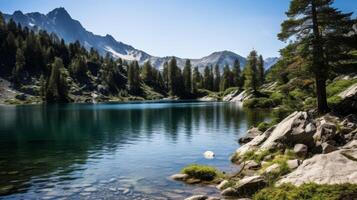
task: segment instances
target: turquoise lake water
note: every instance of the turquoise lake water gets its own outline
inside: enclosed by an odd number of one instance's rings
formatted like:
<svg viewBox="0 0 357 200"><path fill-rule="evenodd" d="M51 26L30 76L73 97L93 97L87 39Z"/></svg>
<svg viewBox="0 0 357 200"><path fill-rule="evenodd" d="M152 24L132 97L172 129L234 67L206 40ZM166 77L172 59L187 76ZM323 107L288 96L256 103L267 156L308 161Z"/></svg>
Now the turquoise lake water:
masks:
<svg viewBox="0 0 357 200"><path fill-rule="evenodd" d="M189 185L171 180L167 177L173 174L179 172L181 168L191 163L195 163L211 165L229 173L238 170L237 166L230 164L229 157L239 145L237 141L245 132L247 128L269 118L267 112L243 110L237 104L220 102L163 102L87 104L0 106L0 199L182 199L193 194L199 194L203 193L215 195L220 193L213 186ZM208 150L215 152L216 156L213 160L208 160L203 157L203 153Z"/></svg>

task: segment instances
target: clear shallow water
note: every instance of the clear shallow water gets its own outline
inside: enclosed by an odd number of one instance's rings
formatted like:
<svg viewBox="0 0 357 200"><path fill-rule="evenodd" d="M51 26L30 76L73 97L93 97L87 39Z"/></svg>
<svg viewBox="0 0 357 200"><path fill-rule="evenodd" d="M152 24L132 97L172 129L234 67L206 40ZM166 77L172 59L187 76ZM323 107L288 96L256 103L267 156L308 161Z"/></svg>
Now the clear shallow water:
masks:
<svg viewBox="0 0 357 200"><path fill-rule="evenodd" d="M267 118L267 113L255 111L244 111L235 104L218 102L151 102L147 103L97 104L83 104L16 106L0 106L0 194L2 199L118 199L182 199L192 194L206 193L211 194L219 193L214 187L196 185L190 186L180 182L172 181L168 177L190 163L208 164L228 172L236 171L236 166L230 164L229 157L238 146L237 139L243 135L248 127ZM215 151L216 158L212 160L205 160L202 154L207 150Z"/></svg>

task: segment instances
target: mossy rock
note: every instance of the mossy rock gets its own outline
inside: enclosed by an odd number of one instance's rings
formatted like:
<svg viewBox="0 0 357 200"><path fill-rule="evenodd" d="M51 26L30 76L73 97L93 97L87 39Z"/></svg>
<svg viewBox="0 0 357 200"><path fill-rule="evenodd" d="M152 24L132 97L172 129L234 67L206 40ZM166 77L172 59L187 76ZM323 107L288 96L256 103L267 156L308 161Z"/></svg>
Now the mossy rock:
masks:
<svg viewBox="0 0 357 200"><path fill-rule="evenodd" d="M223 177L223 173L222 173L215 168L210 166L201 165L195 164L191 164L182 169L181 172L188 175L191 178L198 179L202 181L212 181L216 179L221 178Z"/></svg>

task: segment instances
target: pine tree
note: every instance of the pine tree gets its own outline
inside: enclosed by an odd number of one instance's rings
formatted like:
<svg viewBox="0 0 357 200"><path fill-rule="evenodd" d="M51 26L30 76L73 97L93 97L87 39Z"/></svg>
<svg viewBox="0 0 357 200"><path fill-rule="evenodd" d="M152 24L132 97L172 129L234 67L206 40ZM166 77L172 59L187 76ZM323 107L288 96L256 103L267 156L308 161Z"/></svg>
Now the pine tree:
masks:
<svg viewBox="0 0 357 200"><path fill-rule="evenodd" d="M177 74L178 70L177 63L175 57L173 57L170 61L168 67L168 86L169 94L172 96L177 95L177 79L178 75Z"/></svg>
<svg viewBox="0 0 357 200"><path fill-rule="evenodd" d="M187 59L185 65L183 72L184 83L185 91L186 95L190 94L192 90L192 83L191 85L192 77L191 78L192 74L191 64L189 59Z"/></svg>
<svg viewBox="0 0 357 200"><path fill-rule="evenodd" d="M264 75L264 60L261 54L258 59L257 67L258 75L258 80L259 84L257 85L263 85L263 84L265 80Z"/></svg>
<svg viewBox="0 0 357 200"><path fill-rule="evenodd" d="M165 88L167 91L169 87L168 83L169 85L168 76L168 62L165 62L163 66L163 79Z"/></svg>
<svg viewBox="0 0 357 200"><path fill-rule="evenodd" d="M132 61L128 67L128 88L129 92L135 95L138 95L140 92L140 84L139 69L139 65L137 61Z"/></svg>
<svg viewBox="0 0 357 200"><path fill-rule="evenodd" d="M45 98L46 96L46 101L51 103L54 102L67 102L68 100L68 86L66 80L66 78L63 72L64 66L61 58L56 57L53 64L51 66L51 74L48 81L46 89L46 93Z"/></svg>
<svg viewBox="0 0 357 200"><path fill-rule="evenodd" d="M221 76L219 66L217 63L214 68L214 91L218 92L220 89Z"/></svg>
<svg viewBox="0 0 357 200"><path fill-rule="evenodd" d="M220 91L224 91L228 88L232 86L233 79L232 76L232 72L230 70L229 66L226 64L223 70L223 74L221 80L220 87Z"/></svg>
<svg viewBox="0 0 357 200"><path fill-rule="evenodd" d="M144 83L150 86L153 86L154 84L154 80L153 69L151 65L150 61L146 61L143 66L142 73L141 72L142 76L142 80L144 81Z"/></svg>
<svg viewBox="0 0 357 200"><path fill-rule="evenodd" d="M15 84L19 84L20 82L21 76L21 72L23 71L25 64L25 58L23 54L23 52L21 48L18 48L16 52L16 59L15 68L13 68L12 76L15 83Z"/></svg>
<svg viewBox="0 0 357 200"><path fill-rule="evenodd" d="M200 80L200 74L198 68L199 67L195 67L193 71L192 78L192 88L191 86L192 90L191 93L193 94L197 94L197 92Z"/></svg>
<svg viewBox="0 0 357 200"><path fill-rule="evenodd" d="M254 49L253 51L251 51L247 59L247 63L244 76L245 76L244 88L247 90L252 90L255 92L256 92L258 88L257 65L258 61L257 57L257 53Z"/></svg>
<svg viewBox="0 0 357 200"><path fill-rule="evenodd" d="M240 63L238 59L236 59L234 63L232 71L233 79L233 85L236 87L240 87L242 86L241 81L241 76L242 76L241 74Z"/></svg>
<svg viewBox="0 0 357 200"><path fill-rule="evenodd" d="M335 2L332 0L292 0L288 11L286 12L288 19L283 22L281 26L281 33L278 34L279 40L286 41L291 37L297 45L299 50L297 52L305 61L310 68L315 77L317 100L318 113L325 113L329 111L326 94L326 82L331 65L338 63L345 57L350 55L351 47L350 33L353 29L352 27L356 22L356 20L351 20L352 13L345 14L330 6ZM344 48L349 46L349 48Z"/></svg>

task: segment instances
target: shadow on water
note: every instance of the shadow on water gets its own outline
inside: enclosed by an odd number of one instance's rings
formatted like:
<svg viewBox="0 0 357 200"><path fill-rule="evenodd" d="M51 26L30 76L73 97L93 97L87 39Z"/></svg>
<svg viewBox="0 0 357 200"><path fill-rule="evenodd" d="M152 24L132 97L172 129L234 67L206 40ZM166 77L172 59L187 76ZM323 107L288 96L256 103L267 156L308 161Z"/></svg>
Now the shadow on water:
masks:
<svg viewBox="0 0 357 200"><path fill-rule="evenodd" d="M232 144L247 128L267 118L266 112L244 111L234 104L214 102L182 102L178 103L170 102L161 103L155 102L150 103L118 104L70 104L60 105L8 106L0 107L0 195L19 194L31 195L30 190L40 193L41 189L55 187L60 184L64 185L73 183L76 179L93 178L100 175L87 175L87 171L102 172L105 167L113 167L113 163L124 163L117 167L118 172L110 172L125 174L129 176L142 173L142 169L137 166L144 165L149 168L153 167L152 172L159 176L160 171L167 173L172 173L178 168L175 163L188 163L196 158L197 152L205 145L229 155L227 151L236 147L220 147L226 144ZM188 156L178 159L172 157L179 154ZM157 180L146 183L154 188ZM105 160L107 156L111 156L111 160ZM218 161L222 165L228 161L223 161ZM104 167L96 167L103 163ZM176 187L185 187L180 184Z"/></svg>

